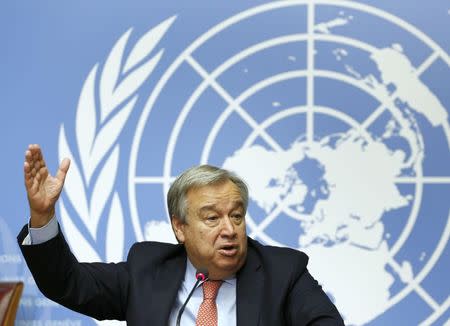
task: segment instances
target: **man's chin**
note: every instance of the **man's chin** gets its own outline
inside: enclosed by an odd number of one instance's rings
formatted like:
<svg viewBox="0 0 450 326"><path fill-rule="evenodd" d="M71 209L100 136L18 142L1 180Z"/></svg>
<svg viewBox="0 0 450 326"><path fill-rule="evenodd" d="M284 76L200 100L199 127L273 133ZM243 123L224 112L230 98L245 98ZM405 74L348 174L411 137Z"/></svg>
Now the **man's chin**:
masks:
<svg viewBox="0 0 450 326"><path fill-rule="evenodd" d="M244 264L240 262L240 260L236 258L235 260L229 261L222 261L209 271L210 278L215 279L223 279L231 277L237 273L242 266Z"/></svg>

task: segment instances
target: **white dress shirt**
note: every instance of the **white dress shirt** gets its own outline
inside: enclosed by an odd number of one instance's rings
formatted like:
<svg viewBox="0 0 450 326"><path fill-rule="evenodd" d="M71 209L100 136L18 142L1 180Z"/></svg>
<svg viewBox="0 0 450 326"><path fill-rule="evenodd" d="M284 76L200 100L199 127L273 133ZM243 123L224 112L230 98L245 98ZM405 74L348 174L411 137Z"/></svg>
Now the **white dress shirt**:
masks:
<svg viewBox="0 0 450 326"><path fill-rule="evenodd" d="M232 277L223 281L216 298L216 303L218 314L218 326L236 326L236 278ZM196 270L188 258L185 276L180 287L175 304L172 308L169 321L169 325L174 326L176 325L176 321L179 310L192 289L196 281ZM201 304L203 300L203 289L200 284L194 292L184 311L179 325L195 326L196 317Z"/></svg>
<svg viewBox="0 0 450 326"><path fill-rule="evenodd" d="M223 281L216 298L216 303L218 314L218 326L236 326L236 279L234 276ZM188 258L185 275L178 292L176 300L171 310L169 321L169 326L175 326L179 310L185 301L196 281L196 270ZM33 228L29 227L29 233L25 238L22 244L27 245L39 244L47 241L59 234L57 220L54 216L46 225L40 228ZM200 284L194 292L185 308L180 321L180 325L185 326L195 326L197 313L203 300L203 289Z"/></svg>

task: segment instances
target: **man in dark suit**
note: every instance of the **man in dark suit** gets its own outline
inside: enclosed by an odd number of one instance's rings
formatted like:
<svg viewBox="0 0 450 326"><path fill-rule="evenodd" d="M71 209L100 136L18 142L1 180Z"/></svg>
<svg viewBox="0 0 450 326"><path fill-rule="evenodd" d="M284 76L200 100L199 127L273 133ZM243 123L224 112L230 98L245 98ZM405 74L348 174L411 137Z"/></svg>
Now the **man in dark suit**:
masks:
<svg viewBox="0 0 450 326"><path fill-rule="evenodd" d="M111 319L126 320L129 325L175 325L179 311L194 286L196 271L207 271L209 279L195 289L180 321L184 325L344 325L336 308L307 270L307 255L295 250L262 245L246 236L245 217L248 200L248 191L244 182L232 172L207 165L191 168L179 176L172 185L168 193L168 208L178 245L149 242L136 243L130 250L126 262L115 264L93 263L79 263L70 251L55 218L55 204L61 192L70 163L68 159L63 160L54 178L49 174L39 146L31 144L26 153L24 169L25 181L30 208L30 224L24 227L18 237L22 252L39 288L49 298L69 308L98 319Z"/></svg>

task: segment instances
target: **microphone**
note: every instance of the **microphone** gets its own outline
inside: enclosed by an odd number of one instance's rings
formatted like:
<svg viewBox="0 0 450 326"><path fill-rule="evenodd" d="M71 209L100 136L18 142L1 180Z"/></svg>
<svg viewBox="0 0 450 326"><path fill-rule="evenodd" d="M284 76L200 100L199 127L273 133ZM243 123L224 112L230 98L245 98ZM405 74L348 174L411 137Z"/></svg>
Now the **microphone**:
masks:
<svg viewBox="0 0 450 326"><path fill-rule="evenodd" d="M194 291L197 287L200 282L204 281L208 278L208 274L207 270L203 269L199 269L201 270L197 270L196 275L196 280L197 280L187 298L184 303L180 309L177 317L176 326L179 326L180 324L181 317L187 304L191 297Z"/></svg>

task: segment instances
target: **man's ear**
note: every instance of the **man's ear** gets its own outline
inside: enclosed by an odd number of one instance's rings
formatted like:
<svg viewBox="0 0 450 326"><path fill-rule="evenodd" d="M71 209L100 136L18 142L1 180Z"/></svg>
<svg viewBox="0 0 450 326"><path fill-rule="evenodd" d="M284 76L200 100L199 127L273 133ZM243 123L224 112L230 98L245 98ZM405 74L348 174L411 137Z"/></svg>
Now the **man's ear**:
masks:
<svg viewBox="0 0 450 326"><path fill-rule="evenodd" d="M185 239L184 230L185 223L181 221L181 219L175 216L172 216L171 219L172 228L175 236L179 243L184 243Z"/></svg>

